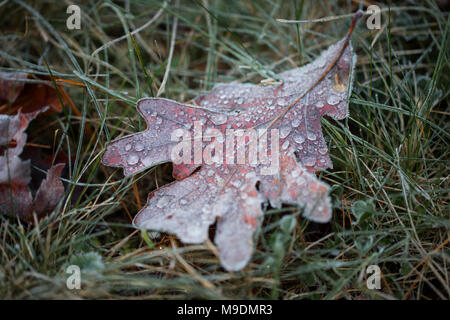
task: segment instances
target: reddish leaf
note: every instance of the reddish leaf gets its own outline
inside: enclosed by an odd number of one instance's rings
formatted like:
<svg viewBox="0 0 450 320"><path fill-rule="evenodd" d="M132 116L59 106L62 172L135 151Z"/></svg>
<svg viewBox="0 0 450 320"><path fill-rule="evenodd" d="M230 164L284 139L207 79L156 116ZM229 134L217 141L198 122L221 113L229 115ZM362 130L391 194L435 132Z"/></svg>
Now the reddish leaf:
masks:
<svg viewBox="0 0 450 320"><path fill-rule="evenodd" d="M162 187L150 194L146 205L136 216L134 223L137 227L174 233L185 243L201 243L208 237L208 227L218 219L215 241L219 249L222 265L229 270L240 270L248 263L253 249L253 233L260 225L263 213L261 209L262 202L268 200L273 207L280 207L282 203L296 204L304 208L303 215L312 221L327 222L332 217L327 185L317 179L313 172L332 166L321 130L321 119L324 114L336 119L346 118L348 111L347 97L351 91L351 79L354 57L349 39L353 25L346 38L331 46L314 61L306 66L278 74L283 83L264 86L237 83L217 85L211 92L195 99L195 106L159 98L148 98L139 100L137 109L147 122L147 130L113 141L107 148L102 160L105 165L124 168L124 175L130 175L156 164L170 161L174 162L173 175L177 181ZM257 153L256 162L252 156Z"/></svg>
<svg viewBox="0 0 450 320"><path fill-rule="evenodd" d="M28 75L24 73L8 72L0 72L0 113L4 113L15 114L20 108L24 113L28 113L47 108L46 114L62 111L61 101L57 91L54 86L43 83L23 83L28 77ZM72 104L69 97L62 86L57 85L62 100L64 104ZM50 77L41 76L40 80L51 81Z"/></svg>
<svg viewBox="0 0 450 320"><path fill-rule="evenodd" d="M59 179L61 172L65 165L59 163L48 170L47 178L41 184L34 201L28 186L30 179L30 161L20 159L19 155L21 154L27 138L25 131L30 121L34 119L39 113L47 111L48 107L44 108L34 112L24 114L20 110L15 116L0 115L0 144L3 153L0 157L0 212L12 216L17 216L24 220L28 219L34 210L38 214L46 213L54 209L64 193L63 185ZM15 147L7 147L14 140Z"/></svg>
<svg viewBox="0 0 450 320"><path fill-rule="evenodd" d="M0 71L0 102L1 104L15 101L22 91L24 86L24 82L19 81L24 80L28 78L28 74L24 73L12 72L4 72Z"/></svg>
<svg viewBox="0 0 450 320"><path fill-rule="evenodd" d="M0 212L27 220L33 211L40 214L52 211L63 196L64 188L59 178L65 164L58 164L50 168L46 179L42 181L33 201L29 185L31 179L30 172L30 160L22 160L19 156L22 152L27 140L27 135L25 131L30 121L40 114L47 114L62 111L62 105L56 89L52 86L42 83L27 83L23 82L29 77L27 73L5 72L0 72L0 149L2 153L0 157ZM61 86L57 86L63 103L71 104L70 99ZM43 80L52 81L50 77L39 77ZM2 113L16 114L13 116L2 115Z"/></svg>
<svg viewBox="0 0 450 320"><path fill-rule="evenodd" d="M60 163L51 167L47 173L47 176L45 180L43 180L36 194L33 205L34 211L40 214L44 214L52 211L57 205L63 196L64 192L64 187L60 179L62 171L66 165L64 163Z"/></svg>

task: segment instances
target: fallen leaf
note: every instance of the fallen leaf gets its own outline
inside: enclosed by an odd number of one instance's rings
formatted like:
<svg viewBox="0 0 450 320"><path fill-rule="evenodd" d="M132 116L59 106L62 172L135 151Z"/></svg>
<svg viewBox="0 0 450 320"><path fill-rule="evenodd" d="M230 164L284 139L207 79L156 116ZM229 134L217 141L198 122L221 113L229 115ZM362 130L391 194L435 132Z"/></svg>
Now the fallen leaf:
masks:
<svg viewBox="0 0 450 320"><path fill-rule="evenodd" d="M54 209L62 197L64 192L64 188L59 178L63 169L66 164L57 164L51 167L47 173L47 177L41 184L37 192L34 201L28 185L31 179L30 172L30 160L23 160L19 157L22 152L27 140L26 130L30 121L34 119L39 113L47 111L48 107L45 107L37 111L29 113L23 113L19 110L17 114L12 116L4 115L0 115L0 144L2 153L0 156L0 212L10 216L16 216L23 220L30 219L31 214L35 212L39 215L46 213ZM14 147L10 147L11 142L14 142Z"/></svg>
<svg viewBox="0 0 450 320"><path fill-rule="evenodd" d="M71 105L72 102L62 86L57 85L58 92L54 86L44 83L33 82L33 83L24 82L29 76L28 74L15 72L0 72L0 113L16 114L19 109L24 113L34 112L47 107L47 111L45 114L60 112L62 109L61 99L64 104ZM51 83L51 77L41 76L37 79ZM60 97L58 94L59 90Z"/></svg>
<svg viewBox="0 0 450 320"><path fill-rule="evenodd" d="M0 71L0 104L7 103L15 101L22 91L24 86L23 80L27 79L28 75L27 73L13 72L4 72Z"/></svg>
<svg viewBox="0 0 450 320"><path fill-rule="evenodd" d="M61 199L64 193L64 186L59 179L65 164L59 163L49 168L46 179L42 180L34 200L30 188L31 175L30 168L30 160L22 160L19 156L22 152L27 141L26 130L30 121L40 114L47 114L62 111L61 99L64 104L71 104L70 98L61 86L57 86L58 91L47 83L25 82L30 77L27 73L13 72L0 72L0 150L2 154L0 158L0 212L12 216L17 216L23 220L28 220L34 211L40 216L53 210ZM37 79L50 82L50 77L41 76Z"/></svg>
<svg viewBox="0 0 450 320"><path fill-rule="evenodd" d="M102 159L105 165L124 168L124 174L128 176L160 163L173 162L173 176L177 180L150 193L147 203L134 219L135 227L174 233L185 243L201 243L207 239L209 226L217 222L215 241L220 251L221 264L228 270L240 270L249 262L253 248L253 235L261 223L263 213L261 206L267 199L272 206L278 208L284 203L299 205L304 208L303 216L315 222L326 222L330 220L332 211L328 194L329 187L318 179L313 172L333 167L321 129L321 119L325 114L335 119L344 119L348 113L348 97L352 89L351 77L355 59L349 39L355 23L360 14L356 14L347 37L325 50L313 63L281 73L277 76L283 84L268 82L263 86L235 83L217 85L208 93L195 99L195 106L160 98L140 99L136 107L148 125L145 131L117 139L108 145Z"/></svg>

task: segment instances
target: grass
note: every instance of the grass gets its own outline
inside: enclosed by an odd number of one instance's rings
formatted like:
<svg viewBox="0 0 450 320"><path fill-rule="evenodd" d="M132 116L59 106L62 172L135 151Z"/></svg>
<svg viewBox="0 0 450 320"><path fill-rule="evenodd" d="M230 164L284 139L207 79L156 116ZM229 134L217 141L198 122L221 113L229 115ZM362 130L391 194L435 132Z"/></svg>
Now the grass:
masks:
<svg viewBox="0 0 450 320"><path fill-rule="evenodd" d="M200 1L103 1L78 1L82 12L81 30L68 30L65 25L67 3L47 1L31 2L17 0L0 2L0 64L3 71L25 71L35 75L51 75L72 81L66 88L78 111L67 106L63 113L35 120L28 130L30 142L52 146L50 150L62 150L71 158L66 179L66 198L51 215L28 224L0 215L0 297L10 299L63 298L178 299L182 298L335 299L449 299L449 117L449 17L431 1L398 1L389 9L384 4L380 30L368 30L363 18L351 38L358 56L349 118L339 122L326 118L322 122L334 168L320 174L320 178L331 186L334 211L332 222L321 226L301 219L301 208L267 209L263 226L257 234L257 245L251 262L242 272L228 273L221 268L212 240L200 245L184 245L171 235L142 232L131 227L131 219L143 205L149 192L170 181L171 164L166 164L126 179L121 171L102 167L98 160L109 140L146 128L135 110L135 102L141 97L157 95L180 101L188 101L220 82L241 81L258 82L279 72L310 62L330 44L344 37L351 19L342 16L358 10L359 1ZM79 264L83 272L82 290L67 290L65 266ZM381 290L368 290L365 283L367 266L377 264L382 272ZM276 18L305 20L333 16L338 19L299 25L278 22Z"/></svg>

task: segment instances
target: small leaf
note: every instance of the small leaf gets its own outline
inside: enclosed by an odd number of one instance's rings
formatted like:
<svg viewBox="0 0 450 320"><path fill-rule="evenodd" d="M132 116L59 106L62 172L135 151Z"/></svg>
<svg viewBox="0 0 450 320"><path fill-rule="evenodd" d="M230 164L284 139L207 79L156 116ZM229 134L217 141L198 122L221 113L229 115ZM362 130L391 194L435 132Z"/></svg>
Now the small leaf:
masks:
<svg viewBox="0 0 450 320"><path fill-rule="evenodd" d="M291 215L285 215L280 221L280 227L284 234L291 234L294 229L296 225L296 220L295 216Z"/></svg>
<svg viewBox="0 0 450 320"><path fill-rule="evenodd" d="M356 218L358 220L351 222L355 225L359 225L363 222L371 218L375 212L375 207L372 199L368 199L370 200L358 200L354 202L352 207L351 210L352 213Z"/></svg>

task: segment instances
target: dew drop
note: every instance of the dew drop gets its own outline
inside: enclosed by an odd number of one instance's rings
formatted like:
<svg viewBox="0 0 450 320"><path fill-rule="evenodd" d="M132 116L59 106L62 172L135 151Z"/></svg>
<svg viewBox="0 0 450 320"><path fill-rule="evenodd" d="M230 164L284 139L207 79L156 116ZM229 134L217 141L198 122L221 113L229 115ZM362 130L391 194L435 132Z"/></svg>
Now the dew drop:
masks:
<svg viewBox="0 0 450 320"><path fill-rule="evenodd" d="M291 128L288 126L282 126L280 130L280 137L283 139L287 137L291 131Z"/></svg>
<svg viewBox="0 0 450 320"><path fill-rule="evenodd" d="M338 104L341 100L341 98L335 95L332 95L328 97L327 102L330 105L334 105Z"/></svg>
<svg viewBox="0 0 450 320"><path fill-rule="evenodd" d="M291 125L292 123L292 127L298 127L300 124L300 119L296 118L292 121Z"/></svg>
<svg viewBox="0 0 450 320"><path fill-rule="evenodd" d="M312 141L316 140L317 136L316 134L312 132L308 132L307 134L307 138Z"/></svg>
<svg viewBox="0 0 450 320"><path fill-rule="evenodd" d="M140 142L139 142L137 143L136 143L135 148L136 152L137 150L138 152L143 150L144 148L144 144Z"/></svg>
<svg viewBox="0 0 450 320"><path fill-rule="evenodd" d="M227 116L223 114L214 114L210 116L210 120L216 125L221 125L227 122Z"/></svg>
<svg viewBox="0 0 450 320"><path fill-rule="evenodd" d="M148 166L152 165L153 162L152 161L151 157L147 156L149 157L146 157L140 161L144 164L143 165L147 167Z"/></svg>
<svg viewBox="0 0 450 320"><path fill-rule="evenodd" d="M158 201L156 204L157 207L161 209L167 206L170 202L171 198L167 196L162 196Z"/></svg>
<svg viewBox="0 0 450 320"><path fill-rule="evenodd" d="M129 151L131 148L131 144L127 144L125 147L125 151Z"/></svg>
<svg viewBox="0 0 450 320"><path fill-rule="evenodd" d="M305 157L301 159L303 164L306 166L313 166L315 163L316 162L314 157Z"/></svg>
<svg viewBox="0 0 450 320"><path fill-rule="evenodd" d="M139 157L137 155L133 154L129 156L127 162L130 165L134 165L138 163L139 159Z"/></svg>
<svg viewBox="0 0 450 320"><path fill-rule="evenodd" d="M234 180L230 183L235 187L238 188L241 186L241 181L239 180Z"/></svg>
<svg viewBox="0 0 450 320"><path fill-rule="evenodd" d="M286 150L289 146L289 141L287 140L283 143L282 148L284 150Z"/></svg>
<svg viewBox="0 0 450 320"><path fill-rule="evenodd" d="M287 103L286 99L282 98L281 97L278 101L278 105L282 106L286 106L287 104Z"/></svg>
<svg viewBox="0 0 450 320"><path fill-rule="evenodd" d="M301 134L296 134L294 137L294 141L299 144L302 144L305 140L304 136Z"/></svg>

